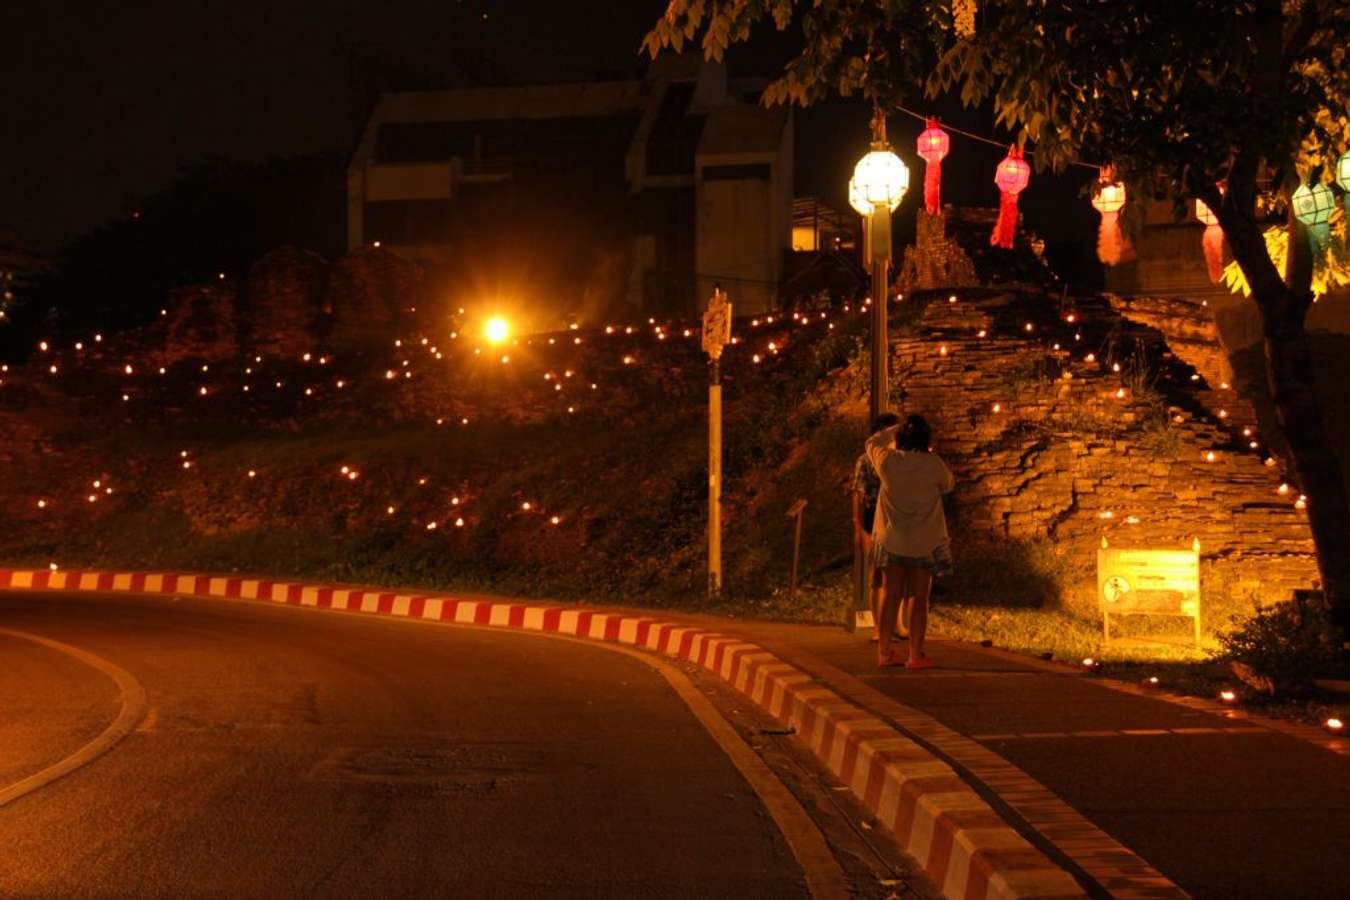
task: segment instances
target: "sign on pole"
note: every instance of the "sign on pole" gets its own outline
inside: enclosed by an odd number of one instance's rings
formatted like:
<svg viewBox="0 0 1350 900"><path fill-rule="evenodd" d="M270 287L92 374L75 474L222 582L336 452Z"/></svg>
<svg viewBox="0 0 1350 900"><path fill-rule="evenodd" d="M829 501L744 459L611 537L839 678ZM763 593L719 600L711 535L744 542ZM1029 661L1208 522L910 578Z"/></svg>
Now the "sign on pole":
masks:
<svg viewBox="0 0 1350 900"><path fill-rule="evenodd" d="M1195 539L1190 550L1160 549L1111 549L1104 537L1098 555L1099 607L1103 614L1104 640L1110 643L1111 615L1144 614L1193 618L1195 643L1198 647L1201 638L1200 603L1199 540Z"/></svg>
<svg viewBox="0 0 1350 900"><path fill-rule="evenodd" d="M732 308L721 288L716 288L713 296L703 317L702 348L714 362L719 360L723 347L731 340L732 316Z"/></svg>
<svg viewBox="0 0 1350 900"><path fill-rule="evenodd" d="M721 462L722 426L720 371L719 361L723 348L731 339L732 315L731 306L722 290L717 286L703 318L702 346L712 362L709 392L709 497L708 536L709 596L716 596L722 590L721 519L722 466Z"/></svg>

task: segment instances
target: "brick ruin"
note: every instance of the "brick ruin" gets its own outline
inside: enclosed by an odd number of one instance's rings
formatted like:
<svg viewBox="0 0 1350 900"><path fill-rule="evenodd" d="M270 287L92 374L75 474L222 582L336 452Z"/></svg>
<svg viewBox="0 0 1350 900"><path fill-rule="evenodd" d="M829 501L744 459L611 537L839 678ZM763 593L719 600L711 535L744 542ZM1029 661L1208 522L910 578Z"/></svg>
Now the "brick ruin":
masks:
<svg viewBox="0 0 1350 900"><path fill-rule="evenodd" d="M1105 536L1113 546L1182 549L1200 538L1204 592L1212 600L1267 603L1287 598L1293 589L1311 586L1316 576L1310 528L1279 462L1268 455L1251 406L1233 392L1227 359L1203 307L1099 297L1060 300L1031 285L920 292L904 302L926 304L915 323L892 338L893 406L925 415L933 425L938 449L957 474L953 536L976 535L1016 541L1047 539L1083 572L1094 571L1094 552ZM1071 587L1078 597L1095 597L1095 575Z"/></svg>

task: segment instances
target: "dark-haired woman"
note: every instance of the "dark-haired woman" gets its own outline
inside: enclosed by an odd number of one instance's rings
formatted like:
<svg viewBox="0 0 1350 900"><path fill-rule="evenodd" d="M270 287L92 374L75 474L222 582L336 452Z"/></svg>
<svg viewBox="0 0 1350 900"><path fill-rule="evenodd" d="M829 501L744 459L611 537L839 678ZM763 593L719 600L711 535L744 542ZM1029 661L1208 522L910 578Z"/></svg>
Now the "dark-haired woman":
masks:
<svg viewBox="0 0 1350 900"><path fill-rule="evenodd" d="M923 416L909 415L902 424L876 433L866 442L865 451L881 482L873 535L876 565L883 569L884 597L877 662L882 667L903 665L915 669L932 667L933 661L924 653L929 595L934 574L944 574L950 567L950 552L942 496L953 489L954 479L946 464L930 450L933 432ZM900 604L903 597L911 597L909 652L906 660L895 654L891 646Z"/></svg>

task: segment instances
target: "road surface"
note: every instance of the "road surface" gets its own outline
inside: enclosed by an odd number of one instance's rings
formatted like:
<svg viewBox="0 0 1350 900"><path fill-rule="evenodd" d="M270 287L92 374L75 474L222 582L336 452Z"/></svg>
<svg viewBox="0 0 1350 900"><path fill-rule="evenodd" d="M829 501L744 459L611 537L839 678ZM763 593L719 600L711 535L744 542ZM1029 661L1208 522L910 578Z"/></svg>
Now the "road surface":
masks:
<svg viewBox="0 0 1350 900"><path fill-rule="evenodd" d="M119 596L0 593L0 628L76 646L128 672L145 688L145 713L132 733L92 764L0 807L0 895L7 897L682 897L810 897L804 873L754 790L670 686L644 661L577 642L245 604ZM51 649L8 634L0 636L8 676L0 687L0 789L59 758L98 732L118 711L112 681Z"/></svg>

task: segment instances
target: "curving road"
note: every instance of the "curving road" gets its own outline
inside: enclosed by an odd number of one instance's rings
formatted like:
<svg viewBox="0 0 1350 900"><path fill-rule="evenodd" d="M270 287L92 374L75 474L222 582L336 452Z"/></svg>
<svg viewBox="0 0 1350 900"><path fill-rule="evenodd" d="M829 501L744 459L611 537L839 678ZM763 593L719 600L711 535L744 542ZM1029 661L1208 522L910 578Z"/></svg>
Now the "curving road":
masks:
<svg viewBox="0 0 1350 900"><path fill-rule="evenodd" d="M572 642L239 604L139 597L0 594L0 627L71 644L129 671L144 687L149 707L138 728L98 761L0 808L0 897L773 897L809 897L801 869L752 789L667 683L641 660ZM116 715L116 695L108 679L40 646L0 636L8 676L0 688L0 788L65 754Z"/></svg>

